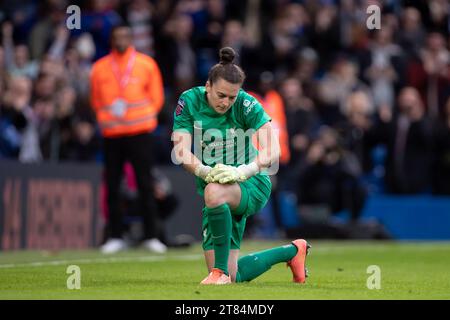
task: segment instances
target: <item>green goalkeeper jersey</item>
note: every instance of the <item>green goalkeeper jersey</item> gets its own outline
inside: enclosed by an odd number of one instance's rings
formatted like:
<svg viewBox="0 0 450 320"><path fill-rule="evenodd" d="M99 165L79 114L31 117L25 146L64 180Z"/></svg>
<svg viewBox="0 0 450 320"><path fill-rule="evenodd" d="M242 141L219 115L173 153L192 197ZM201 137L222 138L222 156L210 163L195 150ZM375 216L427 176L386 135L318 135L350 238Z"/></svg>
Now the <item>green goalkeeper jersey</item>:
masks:
<svg viewBox="0 0 450 320"><path fill-rule="evenodd" d="M257 130L271 119L256 99L241 89L232 107L224 114L219 114L207 103L205 86L199 86L183 92L178 101L174 114L174 122L173 131L182 131L189 132L193 139L193 153L205 165L213 166L219 163L235 166L252 162L258 153L252 142L252 136ZM197 189L202 195L207 182L197 177L196 181Z"/></svg>

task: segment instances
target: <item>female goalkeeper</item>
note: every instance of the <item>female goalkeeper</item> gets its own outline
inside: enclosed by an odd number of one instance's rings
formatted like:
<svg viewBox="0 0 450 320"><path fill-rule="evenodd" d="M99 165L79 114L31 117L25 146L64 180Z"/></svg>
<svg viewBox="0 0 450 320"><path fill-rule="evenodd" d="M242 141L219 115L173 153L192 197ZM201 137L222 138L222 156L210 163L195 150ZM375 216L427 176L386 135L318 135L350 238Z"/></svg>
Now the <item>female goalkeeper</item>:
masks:
<svg viewBox="0 0 450 320"><path fill-rule="evenodd" d="M220 49L220 62L210 69L206 86L195 87L182 93L178 101L174 116L173 136L175 161L182 164L187 171L196 175L197 190L204 199L205 204L202 216L203 244L204 254L209 274L200 284L225 284L252 280L268 270L276 263L287 262L293 274L293 282L304 283L306 276L305 260L309 246L305 240L298 239L287 245L247 255L238 259L240 246L247 217L258 212L266 205L271 193L271 184L268 174L276 166L279 156L278 137L271 125L270 118L256 99L241 89L246 76L241 68L233 63L235 53L232 48L227 47ZM256 150L251 141L254 132L260 151ZM194 153L190 150L194 142Z"/></svg>

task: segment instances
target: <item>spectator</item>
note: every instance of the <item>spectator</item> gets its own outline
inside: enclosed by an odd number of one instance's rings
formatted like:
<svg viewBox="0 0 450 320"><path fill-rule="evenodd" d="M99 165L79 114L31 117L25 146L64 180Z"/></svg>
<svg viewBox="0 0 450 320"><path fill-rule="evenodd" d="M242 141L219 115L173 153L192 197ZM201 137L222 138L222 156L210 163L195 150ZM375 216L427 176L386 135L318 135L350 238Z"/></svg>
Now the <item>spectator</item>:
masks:
<svg viewBox="0 0 450 320"><path fill-rule="evenodd" d="M360 165L356 157L349 151L345 149L339 144L337 132L329 127L322 127L317 138L313 141L308 149L304 165L300 173L297 192L300 205L323 206L328 214L336 213L346 210L350 213L351 221L356 222L362 213L367 195L367 192L364 186L360 181L361 171Z"/></svg>
<svg viewBox="0 0 450 320"><path fill-rule="evenodd" d="M445 43L445 38L439 33L433 32L428 34L426 43L426 47L422 48L419 61L410 62L408 73L408 83L419 90L425 103L427 114L432 117L442 116L443 112L440 107L444 105L445 101L445 97L449 90L450 62L450 55Z"/></svg>
<svg viewBox="0 0 450 320"><path fill-rule="evenodd" d="M237 63L245 65L251 64L251 59L254 59L254 49L251 45L248 35L241 22L237 20L230 20L225 23L223 36L222 37L222 47L228 46L233 48L237 52L236 59Z"/></svg>
<svg viewBox="0 0 450 320"><path fill-rule="evenodd" d="M74 47L67 50L64 57L68 82L76 91L81 100L85 100L89 94L89 78L92 65L92 61L94 57L96 48L91 35L88 33L84 33L78 37L74 44Z"/></svg>
<svg viewBox="0 0 450 320"><path fill-rule="evenodd" d="M74 30L74 35L76 36L83 32L88 32L92 35L96 48L94 59L95 61L107 54L110 46L110 41L111 33L114 27L123 23L123 20L116 11L118 3L117 1L97 0L89 1L89 7L82 11L81 22L83 26L82 31Z"/></svg>
<svg viewBox="0 0 450 320"><path fill-rule="evenodd" d="M429 30L433 30L447 36L449 35L448 23L449 17L450 12L449 11L448 1L444 0L431 0L427 1L423 11L425 14L425 23Z"/></svg>
<svg viewBox="0 0 450 320"><path fill-rule="evenodd" d="M199 83L204 83L207 81L209 69L215 64L217 52L217 48L220 46L224 33L225 23L225 13L224 9L225 3L221 0L208 0L204 2L204 7L200 10L192 14L194 27L193 38L195 49L197 64L197 76Z"/></svg>
<svg viewBox="0 0 450 320"><path fill-rule="evenodd" d="M317 89L318 67L319 57L316 51L310 47L304 48L298 53L292 75L300 80L303 90L305 96L312 99L315 99L317 95Z"/></svg>
<svg viewBox="0 0 450 320"><path fill-rule="evenodd" d="M155 55L154 48L154 40L152 19L154 15L154 8L151 2L144 0L132 0L128 5L127 3L125 14L124 12L125 19L131 27L133 35L133 44L137 51L153 57Z"/></svg>
<svg viewBox="0 0 450 320"><path fill-rule="evenodd" d="M372 90L374 103L376 107L383 107L392 108L395 101L395 86L401 79L402 53L400 47L393 43L391 28L385 27L375 32L374 40L370 44L363 61L364 77L370 85Z"/></svg>
<svg viewBox="0 0 450 320"><path fill-rule="evenodd" d="M76 94L74 89L69 86L65 86L57 92L55 99L55 115L53 120L54 134L55 135L53 155L52 160L67 160L69 156L69 146L73 133L73 121L75 113L76 103Z"/></svg>
<svg viewBox="0 0 450 320"><path fill-rule="evenodd" d="M65 19L67 18L66 13L66 8L69 6L65 0L58 0L54 1L42 2L42 12L44 17L38 20L36 24L32 28L29 37L29 43L31 58L38 60L42 59L50 46L60 25L64 25Z"/></svg>
<svg viewBox="0 0 450 320"><path fill-rule="evenodd" d="M228 46L234 48L238 54L236 58L240 61L240 55L239 53L245 43L246 35L241 22L236 20L231 20L225 23L222 41L222 46Z"/></svg>
<svg viewBox="0 0 450 320"><path fill-rule="evenodd" d="M437 195L450 195L450 119L450 96L447 100L445 107L445 118L438 119L433 127L435 131L435 142L434 146L435 160L433 167L433 193Z"/></svg>
<svg viewBox="0 0 450 320"><path fill-rule="evenodd" d="M69 32L67 28L64 24L60 24L55 32L55 38L49 49L47 54L49 58L56 59L54 60L59 60L63 58L69 38Z"/></svg>
<svg viewBox="0 0 450 320"><path fill-rule="evenodd" d="M177 53L177 57L174 68L176 95L180 94L195 84L196 78L195 79L196 69L196 58L192 42L193 22L191 17L183 14L184 15L174 16L172 21L173 25L167 28L174 28L170 30L172 38L174 42L174 47Z"/></svg>
<svg viewBox="0 0 450 320"><path fill-rule="evenodd" d="M62 82L68 81L64 63L63 58L57 57L53 57L49 55L45 55L41 61L38 78L40 76L49 76L55 79L55 84Z"/></svg>
<svg viewBox="0 0 450 320"><path fill-rule="evenodd" d="M365 23L367 18L366 7L363 7L363 4L358 4L356 0L342 0L339 12L339 26L338 30L340 33L340 45L345 49L360 49L366 46L365 45L367 35L367 29Z"/></svg>
<svg viewBox="0 0 450 320"><path fill-rule="evenodd" d="M186 14L173 14L164 25L159 45L160 53L158 56L161 63L161 69L163 70L164 80L173 90L172 95L177 96L185 90L196 83L196 58L192 42L193 22L191 17Z"/></svg>
<svg viewBox="0 0 450 320"><path fill-rule="evenodd" d="M294 64L297 51L303 46L307 45L309 41L308 34L308 28L309 18L300 4L290 4L281 8L278 14L273 21L271 26L259 47L258 59L254 61L255 65L254 68L260 67L264 65L266 70L273 72L277 77L287 74ZM250 78L253 74L249 69L248 73Z"/></svg>
<svg viewBox="0 0 450 320"><path fill-rule="evenodd" d="M280 93L284 102L287 122L287 127L289 139L289 145L291 157L289 164L292 174L292 178L296 179L296 167L302 163L308 146L315 131L319 126L319 119L312 100L303 95L302 85L298 79L299 78L287 78L280 84Z"/></svg>
<svg viewBox="0 0 450 320"><path fill-rule="evenodd" d="M30 30L33 25L38 21L39 15L39 10L42 5L39 1L25 0L20 1L10 0L2 0L0 6L0 21L3 19L10 21L14 29L14 41L18 43L26 43L28 39Z"/></svg>
<svg viewBox="0 0 450 320"><path fill-rule="evenodd" d="M38 124L39 140L40 148L42 152L43 159L45 160L58 161L59 143L59 135L57 122L56 117L56 110L55 101L53 96L47 96L39 98L34 102L33 109L38 119Z"/></svg>
<svg viewBox="0 0 450 320"><path fill-rule="evenodd" d="M34 84L34 97L33 95L34 100L43 99L49 99L54 98L54 96L57 90L57 79L54 75L44 72L45 73L40 73Z"/></svg>
<svg viewBox="0 0 450 320"><path fill-rule="evenodd" d="M336 6L332 5L326 5L316 12L311 38L311 44L316 50L318 54L321 58L320 62L322 68L328 68L327 62L332 60L334 52L340 49L341 42L338 16L337 14L338 10Z"/></svg>
<svg viewBox="0 0 450 320"><path fill-rule="evenodd" d="M248 40L249 42L249 46L255 48L261 46L263 39L267 34L271 24L278 10L278 7L274 1L269 0L251 1L229 0L226 4L226 15L229 20L237 20L242 22L246 34L250 36ZM265 52L260 52L261 54L265 54Z"/></svg>
<svg viewBox="0 0 450 320"><path fill-rule="evenodd" d="M423 46L425 42L426 37L426 33L422 23L420 11L413 7L408 7L403 10L402 19L401 31L398 36L398 42L406 56L410 58L419 55L420 51Z"/></svg>
<svg viewBox="0 0 450 320"><path fill-rule="evenodd" d="M28 47L24 44L20 44L14 47L13 36L12 38L13 30L13 26L7 22L2 25L3 44L4 56L4 61L7 72L12 75L25 76L33 79L36 77L38 70L38 65L36 61L30 61L29 56L29 52Z"/></svg>
<svg viewBox="0 0 450 320"><path fill-rule="evenodd" d="M15 76L11 78L7 84L6 88L0 85L1 92L0 113L0 154L1 158L17 158L20 150L22 134L26 127L28 122L25 113L25 109L29 107L29 103L31 96L31 82L28 78Z"/></svg>
<svg viewBox="0 0 450 320"><path fill-rule="evenodd" d="M370 96L365 91L356 91L349 95L343 109L343 113L346 118L338 126L342 139L343 146L354 153L362 167L364 173L368 173L372 169L371 156L371 148L373 147L371 139L368 133L373 124L374 107L374 103Z"/></svg>
<svg viewBox="0 0 450 320"><path fill-rule="evenodd" d="M330 70L325 75L318 85L318 110L323 121L328 125L333 125L342 120L343 116L340 111L341 110L346 98L352 91L361 90L369 91L368 87L358 78L358 64L347 57L340 54L335 60Z"/></svg>
<svg viewBox="0 0 450 320"><path fill-rule="evenodd" d="M30 79L22 76L12 76L9 80L3 100L3 109L1 113L2 121L2 129L6 129L4 136L7 153L7 157L18 159L23 162L33 162L40 161L42 158L39 143L39 138L37 124L37 118L34 111L30 106L32 90Z"/></svg>
<svg viewBox="0 0 450 320"><path fill-rule="evenodd" d="M67 159L70 160L80 162L94 162L98 159L99 153L101 146L100 138L96 131L95 122L89 117L79 116L73 119L71 139L68 143L68 155Z"/></svg>
<svg viewBox="0 0 450 320"><path fill-rule="evenodd" d="M417 89L410 87L405 87L400 92L398 98L397 113L390 119L387 117L372 129L372 134L376 141L386 144L387 148L386 170L385 181L388 193L405 194L410 194L424 192L430 187L432 151L432 134L430 122L425 116L425 110L419 93Z"/></svg>

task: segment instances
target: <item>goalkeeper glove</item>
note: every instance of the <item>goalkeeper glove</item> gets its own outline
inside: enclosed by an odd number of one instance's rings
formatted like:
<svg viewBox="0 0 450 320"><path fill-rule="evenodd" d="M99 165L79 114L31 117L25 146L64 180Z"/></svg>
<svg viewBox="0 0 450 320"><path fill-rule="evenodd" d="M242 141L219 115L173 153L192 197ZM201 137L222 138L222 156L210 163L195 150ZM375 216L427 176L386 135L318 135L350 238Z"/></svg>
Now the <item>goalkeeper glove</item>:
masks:
<svg viewBox="0 0 450 320"><path fill-rule="evenodd" d="M240 182L244 181L259 172L259 166L254 162L250 163L252 164L247 165L243 165L236 167L220 164L216 165L209 173L206 179L206 182L217 182L221 184Z"/></svg>
<svg viewBox="0 0 450 320"><path fill-rule="evenodd" d="M211 171L212 169L212 167L203 165L204 164L199 164L195 169L195 174L196 176L202 178L200 179L206 180L206 179ZM206 182L210 183L207 181L206 181Z"/></svg>

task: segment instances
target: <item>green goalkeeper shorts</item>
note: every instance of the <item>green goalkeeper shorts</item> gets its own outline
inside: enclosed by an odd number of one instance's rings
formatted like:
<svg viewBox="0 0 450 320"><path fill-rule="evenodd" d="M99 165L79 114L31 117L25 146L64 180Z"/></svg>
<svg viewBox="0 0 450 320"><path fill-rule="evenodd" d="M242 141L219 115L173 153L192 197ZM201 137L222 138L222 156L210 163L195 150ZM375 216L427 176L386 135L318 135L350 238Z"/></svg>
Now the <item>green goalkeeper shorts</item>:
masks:
<svg viewBox="0 0 450 320"><path fill-rule="evenodd" d="M243 182L239 183L241 190L241 200L239 206L235 210L231 210L232 220L232 231L230 249L240 249L240 245L243 237L247 217L259 212L266 204L269 199L272 185L269 176L265 175L256 175ZM208 224L208 218L205 212L205 208L203 208L202 217L203 242L202 244L203 250L213 250L212 236Z"/></svg>

